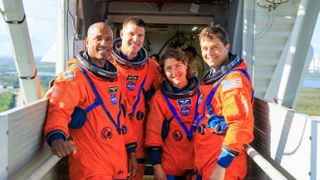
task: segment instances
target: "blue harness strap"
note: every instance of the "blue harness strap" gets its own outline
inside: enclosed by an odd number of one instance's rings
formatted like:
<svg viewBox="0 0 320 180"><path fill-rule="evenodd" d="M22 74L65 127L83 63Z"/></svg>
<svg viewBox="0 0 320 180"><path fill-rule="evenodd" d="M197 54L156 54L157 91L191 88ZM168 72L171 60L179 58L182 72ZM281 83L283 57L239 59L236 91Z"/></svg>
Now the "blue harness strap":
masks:
<svg viewBox="0 0 320 180"><path fill-rule="evenodd" d="M184 124L179 116L176 111L172 104L170 102L168 98L165 93L162 92L162 96L163 95L166 102L170 110L173 114L175 118L179 123L184 130L189 140L193 139L192 138L192 135L194 127L195 127L194 124L195 121L198 117L198 100L200 96L200 92L198 89L197 96L195 111L195 115L193 119L192 126L191 124L190 130L187 128L185 124Z"/></svg>
<svg viewBox="0 0 320 180"><path fill-rule="evenodd" d="M134 103L133 106L132 110L129 114L130 119L133 119L135 111L136 111L136 108L139 102L140 102L140 98L142 91L146 91L143 89L146 79L147 75L146 73L145 76L141 84L141 86L140 86L137 94L137 98ZM149 64L147 60L147 69L149 69Z"/></svg>
<svg viewBox="0 0 320 180"><path fill-rule="evenodd" d="M96 106L101 105L101 106L109 119L113 124L116 128L119 134L120 132L121 134L120 121L121 109L120 104L122 103L119 103L119 111L117 117L117 122L115 121L108 110L103 102L103 101L98 91L93 82L89 76L84 68L77 64L76 65L81 71L85 76L89 83L96 97L94 103L85 109L85 111L86 113L90 111L96 107ZM120 97L119 102L121 102L122 96L120 93Z"/></svg>

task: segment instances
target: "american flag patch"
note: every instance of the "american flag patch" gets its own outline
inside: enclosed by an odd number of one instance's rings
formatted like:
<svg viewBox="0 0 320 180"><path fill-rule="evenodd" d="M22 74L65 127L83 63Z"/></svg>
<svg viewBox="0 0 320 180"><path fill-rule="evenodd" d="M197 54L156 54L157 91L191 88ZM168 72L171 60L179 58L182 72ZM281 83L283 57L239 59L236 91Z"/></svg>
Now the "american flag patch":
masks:
<svg viewBox="0 0 320 180"><path fill-rule="evenodd" d="M232 79L224 80L222 83L222 92L228 91L236 88L242 88L242 82L241 78L234 78Z"/></svg>

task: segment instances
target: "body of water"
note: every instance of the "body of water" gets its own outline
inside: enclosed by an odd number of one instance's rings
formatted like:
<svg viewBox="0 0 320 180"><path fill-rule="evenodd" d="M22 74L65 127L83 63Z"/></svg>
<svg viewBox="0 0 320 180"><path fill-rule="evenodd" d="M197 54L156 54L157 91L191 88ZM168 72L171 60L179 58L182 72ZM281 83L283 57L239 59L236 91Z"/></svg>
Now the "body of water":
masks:
<svg viewBox="0 0 320 180"><path fill-rule="evenodd" d="M315 79L311 77L306 76L303 83L303 87L310 88L315 88L320 89L320 80L316 79Z"/></svg>

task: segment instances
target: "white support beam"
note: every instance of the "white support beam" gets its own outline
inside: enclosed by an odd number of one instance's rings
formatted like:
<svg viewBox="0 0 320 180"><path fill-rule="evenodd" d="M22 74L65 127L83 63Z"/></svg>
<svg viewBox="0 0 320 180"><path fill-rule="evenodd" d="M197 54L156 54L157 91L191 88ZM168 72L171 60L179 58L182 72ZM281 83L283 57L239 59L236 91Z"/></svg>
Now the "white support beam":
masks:
<svg viewBox="0 0 320 180"><path fill-rule="evenodd" d="M67 21L68 15L67 9L68 3L70 1L61 0L57 0L57 4L58 24L58 32L57 53L58 54L57 59L58 57L56 64L56 75L60 74L62 72L66 69L68 58L68 35L67 37L68 27Z"/></svg>
<svg viewBox="0 0 320 180"><path fill-rule="evenodd" d="M243 16L243 34L242 53L242 57L246 60L248 68L249 73L252 77L254 76L253 72L254 50L254 34L255 28L254 30L255 14L255 0L246 0L247 1L244 1L243 9L244 7Z"/></svg>
<svg viewBox="0 0 320 180"><path fill-rule="evenodd" d="M291 35L291 40L289 46L289 51L286 63L282 77L279 91L278 96L283 106L293 108L295 104L296 97L301 87L301 81L304 71L306 65L309 65L310 62L306 61L306 59L312 36L318 15L320 7L320 1L306 0L301 0L299 8L296 22L294 26L293 31Z"/></svg>
<svg viewBox="0 0 320 180"><path fill-rule="evenodd" d="M42 97L41 93L40 84L34 59L34 55L32 49L26 18L23 6L22 0L17 0L13 1L9 0L2 0L3 6L3 14L5 22L9 32L11 42L11 46L13 51L13 55L18 74L20 84L23 94L23 99L26 104L36 101Z"/></svg>

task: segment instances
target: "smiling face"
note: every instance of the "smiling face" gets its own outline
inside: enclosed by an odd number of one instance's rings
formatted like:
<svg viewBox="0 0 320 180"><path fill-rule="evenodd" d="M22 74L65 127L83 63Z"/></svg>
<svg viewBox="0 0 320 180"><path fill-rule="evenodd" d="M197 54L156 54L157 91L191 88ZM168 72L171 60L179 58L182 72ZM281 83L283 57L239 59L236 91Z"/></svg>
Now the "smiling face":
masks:
<svg viewBox="0 0 320 180"><path fill-rule="evenodd" d="M228 61L229 57L228 53L229 55L230 46L227 33L226 32L221 26L217 25L218 26L211 27L207 27L201 30L199 34L199 38L202 55L203 58L206 63L212 68L216 71L220 70L221 66L225 64Z"/></svg>
<svg viewBox="0 0 320 180"><path fill-rule="evenodd" d="M200 45L203 59L208 65L216 71L220 70L221 66L227 62L228 60L228 56L230 45L228 44L224 45L218 38L211 38L213 39L207 38L202 38L200 41Z"/></svg>
<svg viewBox="0 0 320 180"><path fill-rule="evenodd" d="M129 23L124 26L120 33L120 34L122 41L121 48L121 52L123 53L130 59L134 58L137 55L141 48L142 48L145 36L145 28L129 22Z"/></svg>
<svg viewBox="0 0 320 180"><path fill-rule="evenodd" d="M88 35L86 39L85 38L85 42L89 57L90 57L91 63L95 64L99 66L104 65L106 58L111 54L113 43L113 33L111 29L103 23L96 23L92 25L91 25L88 31Z"/></svg>
<svg viewBox="0 0 320 180"><path fill-rule="evenodd" d="M176 87L181 88L185 87L188 83L187 76L187 70L188 66L186 62L180 60L180 61L172 57L168 58L164 61L164 73L167 79Z"/></svg>

